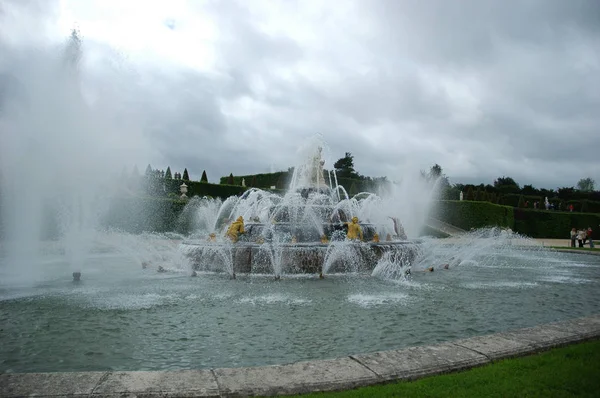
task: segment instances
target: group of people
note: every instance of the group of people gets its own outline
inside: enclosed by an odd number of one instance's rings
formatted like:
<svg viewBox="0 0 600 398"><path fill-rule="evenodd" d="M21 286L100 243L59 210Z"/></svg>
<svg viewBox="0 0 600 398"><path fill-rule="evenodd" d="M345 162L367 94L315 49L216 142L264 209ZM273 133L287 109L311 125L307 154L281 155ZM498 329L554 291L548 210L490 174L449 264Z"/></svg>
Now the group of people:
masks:
<svg viewBox="0 0 600 398"><path fill-rule="evenodd" d="M578 241L578 247L582 248L588 243L590 248L594 248L594 245L592 237L592 228L588 226L588 229L582 228L578 230L576 228L572 228L570 235L571 243L571 247L576 247L576 241Z"/></svg>

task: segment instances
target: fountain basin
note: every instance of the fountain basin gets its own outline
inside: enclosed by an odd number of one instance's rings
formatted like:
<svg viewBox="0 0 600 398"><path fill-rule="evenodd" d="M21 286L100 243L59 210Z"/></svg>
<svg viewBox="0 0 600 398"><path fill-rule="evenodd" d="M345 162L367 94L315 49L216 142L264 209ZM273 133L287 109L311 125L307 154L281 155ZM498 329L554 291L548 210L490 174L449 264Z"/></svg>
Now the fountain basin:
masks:
<svg viewBox="0 0 600 398"><path fill-rule="evenodd" d="M183 250L189 258L193 270L200 271L243 273L305 274L316 273L321 273L325 267L328 272L372 272L386 254L402 267L409 267L420 251L420 241L408 241L374 242L352 242L344 241L325 244L310 242L263 244L244 242L239 242L235 244L216 242L184 241L181 246Z"/></svg>

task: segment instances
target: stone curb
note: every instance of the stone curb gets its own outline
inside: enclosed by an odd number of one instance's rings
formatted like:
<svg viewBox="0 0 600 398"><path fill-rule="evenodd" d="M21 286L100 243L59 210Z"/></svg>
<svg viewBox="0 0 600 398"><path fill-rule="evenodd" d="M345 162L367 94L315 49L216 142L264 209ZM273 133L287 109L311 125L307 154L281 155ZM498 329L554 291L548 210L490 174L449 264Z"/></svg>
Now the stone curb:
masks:
<svg viewBox="0 0 600 398"><path fill-rule="evenodd" d="M584 250L575 250L566 248L564 249L552 248L552 250L554 250L558 252L569 253L582 254L593 255L597 256L600 255L600 251Z"/></svg>
<svg viewBox="0 0 600 398"><path fill-rule="evenodd" d="M47 397L67 396L76 397L115 397L119 396L154 397L208 397L299 394L313 392L343 390L393 381L408 380L480 366L497 360L530 354L556 347L600 337L600 314L588 317L453 341L440 344L349 356L336 359L311 361L272 366L202 370L109 372L79 372L0 374L0 397L22 397L26 396Z"/></svg>

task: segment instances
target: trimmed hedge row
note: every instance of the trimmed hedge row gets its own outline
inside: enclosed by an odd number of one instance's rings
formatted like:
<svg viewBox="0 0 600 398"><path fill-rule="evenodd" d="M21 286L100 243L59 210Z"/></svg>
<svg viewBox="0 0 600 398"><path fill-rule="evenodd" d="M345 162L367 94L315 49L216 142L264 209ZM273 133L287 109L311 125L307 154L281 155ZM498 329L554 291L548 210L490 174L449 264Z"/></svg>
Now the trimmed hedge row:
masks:
<svg viewBox="0 0 600 398"><path fill-rule="evenodd" d="M233 184L240 187L243 178L247 187L255 187L263 189L269 188L274 185L278 190L287 189L290 182L291 176L288 171L280 171L280 172L251 175L233 176ZM376 191L377 184L372 181L366 180L338 177L337 179L338 185L343 186L347 193L352 196L358 193L368 191L372 192ZM226 176L220 178L220 184L228 184L230 177ZM329 186L328 176L326 174L326 182ZM333 186L336 183L332 181Z"/></svg>
<svg viewBox="0 0 600 398"><path fill-rule="evenodd" d="M496 226L513 228L514 224L513 207L497 205L488 202L466 201L453 201L441 201L437 202L437 206L434 210L434 215L441 220L447 223L463 229L467 230L489 226Z"/></svg>
<svg viewBox="0 0 600 398"><path fill-rule="evenodd" d="M241 184L243 178L247 187L269 188L275 185L277 189L282 189L286 188L289 182L289 173L286 171L279 171L279 172L250 175L234 176L233 179L233 184L238 186L242 185ZM229 176L220 177L220 184L229 184Z"/></svg>
<svg viewBox="0 0 600 398"><path fill-rule="evenodd" d="M586 199L580 200L571 200L565 201L558 198L549 198L549 202L555 206L558 209L566 211L568 206L572 204L575 211L579 212L600 213L600 202ZM509 206L518 207L521 195L517 194L506 194L501 197L500 204ZM540 205L540 209L544 209L544 202L545 198L541 196L533 196L523 195L523 200L529 202L529 208L533 208L533 203L538 201Z"/></svg>
<svg viewBox="0 0 600 398"><path fill-rule="evenodd" d="M600 214L590 213L567 212L547 211L537 211L526 209L514 209L515 218L515 222L513 230L527 236L543 238L560 238L569 239L570 229L575 228L579 229L591 227L596 230L600 222Z"/></svg>
<svg viewBox="0 0 600 398"><path fill-rule="evenodd" d="M105 217L102 221L102 225L107 228L113 228L132 233L153 232L171 232L188 233L191 220L185 220L179 218L188 201L175 200L164 198L150 198L130 197L128 198L116 198L111 201L109 208Z"/></svg>
<svg viewBox="0 0 600 398"><path fill-rule="evenodd" d="M180 185L185 182L188 188L187 197L199 196L203 196L218 197L222 199L225 199L231 196L236 196L242 194L247 188L237 185L215 184L196 181L189 181L170 179L158 179L150 178L145 181L145 188L148 195L164 195L165 192L179 196L180 194Z"/></svg>
<svg viewBox="0 0 600 398"><path fill-rule="evenodd" d="M445 222L466 230L490 226L510 227L515 232L535 238L560 238L568 239L571 228L588 228L597 229L600 224L600 214L590 213L564 212L515 208L507 206L496 205L488 202L464 201L440 201L433 213L434 216Z"/></svg>

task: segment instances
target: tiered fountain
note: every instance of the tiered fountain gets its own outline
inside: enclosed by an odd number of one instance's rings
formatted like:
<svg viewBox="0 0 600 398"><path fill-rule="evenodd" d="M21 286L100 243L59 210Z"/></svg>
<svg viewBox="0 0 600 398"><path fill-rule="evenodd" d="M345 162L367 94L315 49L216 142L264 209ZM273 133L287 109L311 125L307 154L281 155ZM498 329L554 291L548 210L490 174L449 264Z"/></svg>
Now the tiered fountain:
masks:
<svg viewBox="0 0 600 398"><path fill-rule="evenodd" d="M371 272L382 262L395 264L395 269L407 269L418 252L418 241L408 240L400 221L391 215L382 219L379 211L375 217L373 210L379 207L382 198L373 193L363 192L350 199L343 187L339 186L334 172L323 173L322 145L318 141L295 168L289 188L284 196L254 188L247 191L240 197L231 197L222 203L214 216L204 222L206 228L203 232L182 243L182 248L191 259L193 271L226 271L233 277L238 273L273 273L277 278L283 274L304 273L326 274L336 272ZM206 215L211 207L214 213L214 202L198 199L196 205L198 214Z"/></svg>

